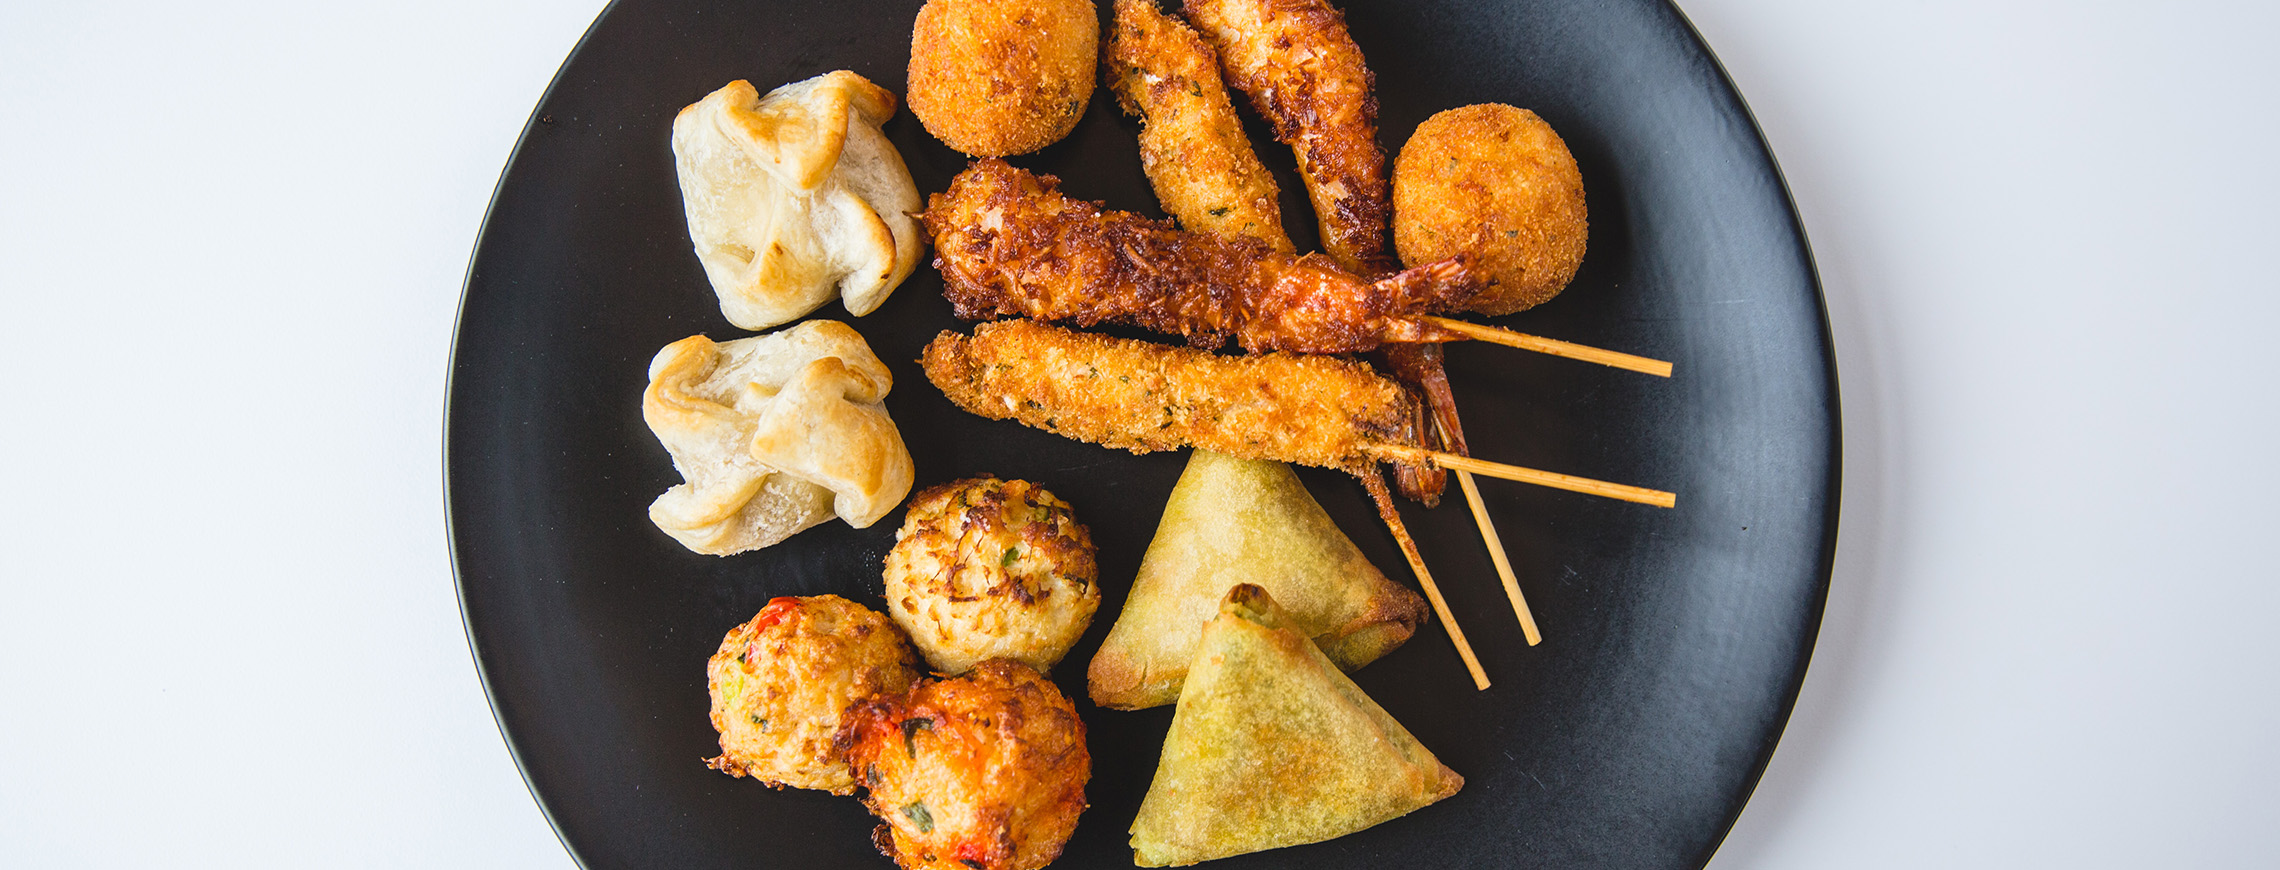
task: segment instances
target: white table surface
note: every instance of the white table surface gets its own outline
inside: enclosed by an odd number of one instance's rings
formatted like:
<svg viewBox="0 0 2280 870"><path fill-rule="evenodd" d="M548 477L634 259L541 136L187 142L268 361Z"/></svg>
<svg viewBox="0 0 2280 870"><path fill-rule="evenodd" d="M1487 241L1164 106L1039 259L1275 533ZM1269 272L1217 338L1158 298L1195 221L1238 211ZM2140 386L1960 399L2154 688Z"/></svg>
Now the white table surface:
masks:
<svg viewBox="0 0 2280 870"><path fill-rule="evenodd" d="M439 451L446 364L463 269L492 187L530 108L598 7L597 2L221 3L0 3L0 400L0 862L10 866L569 866L495 729L462 634L444 536ZM2274 322L2280 318L2277 7L2260 3L1692 0L1683 4L1747 96L1792 184L1825 282L1843 376L1846 488L1837 569L1812 670L1780 750L1714 868L2272 867L2280 858L2280 579L2261 537L2276 524Z"/></svg>

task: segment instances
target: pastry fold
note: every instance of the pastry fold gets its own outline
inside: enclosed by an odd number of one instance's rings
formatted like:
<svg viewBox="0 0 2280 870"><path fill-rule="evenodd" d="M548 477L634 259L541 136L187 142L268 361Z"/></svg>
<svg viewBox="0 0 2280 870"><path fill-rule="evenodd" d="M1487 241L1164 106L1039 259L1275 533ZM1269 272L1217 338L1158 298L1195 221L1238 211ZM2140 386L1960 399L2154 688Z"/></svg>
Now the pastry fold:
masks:
<svg viewBox="0 0 2280 870"><path fill-rule="evenodd" d="M892 383L888 370L853 329L837 321L810 321L775 333L718 343L698 334L666 346L652 361L642 407L645 421L667 449L684 480L651 503L650 518L660 528L695 552L722 555L768 546L836 515L858 529L875 523L907 495L914 477L911 458L882 402Z"/></svg>
<svg viewBox="0 0 2280 870"><path fill-rule="evenodd" d="M679 112L673 124L672 143L689 230L696 252L730 322L748 330L765 329L795 320L838 296L856 317L870 313L917 265L924 237L913 215L924 208L907 167L880 128L895 113L895 95L851 72L837 71L780 87L762 97L748 81L734 81Z"/></svg>
<svg viewBox="0 0 2280 870"><path fill-rule="evenodd" d="M1221 600L1237 584L1252 583L1265 589L1290 612L1295 626L1341 669L1356 669L1401 646L1422 622L1427 609L1420 596L1383 575L1333 522L1285 463L1249 460L1197 449L1172 493L1119 617L1088 668L1088 692L1097 705L1134 710L1176 701L1194 655L1199 628L1218 613Z"/></svg>
<svg viewBox="0 0 2280 870"><path fill-rule="evenodd" d="M1385 822L1454 795L1464 782L1339 670L1293 624L1269 593L1246 583L1228 593L1217 617L1205 626L1185 688L1180 697L1153 780L1130 830L1138 866L1174 866L1335 838Z"/></svg>

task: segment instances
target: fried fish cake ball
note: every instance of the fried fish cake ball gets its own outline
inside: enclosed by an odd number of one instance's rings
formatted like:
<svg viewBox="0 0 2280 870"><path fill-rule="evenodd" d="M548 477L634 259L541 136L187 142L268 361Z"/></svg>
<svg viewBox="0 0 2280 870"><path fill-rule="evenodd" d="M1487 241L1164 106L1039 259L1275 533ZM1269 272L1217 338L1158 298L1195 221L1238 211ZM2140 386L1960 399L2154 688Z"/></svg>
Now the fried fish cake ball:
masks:
<svg viewBox="0 0 2280 870"><path fill-rule="evenodd" d="M721 755L707 761L711 767L734 776L752 776L773 787L813 788L843 795L852 793L855 781L835 741L845 711L855 703L880 694L905 692L920 676L917 658L900 629L879 613L836 595L773 598L753 619L731 630L707 665L712 724L720 734Z"/></svg>
<svg viewBox="0 0 2280 870"><path fill-rule="evenodd" d="M1036 870L1056 859L1085 808L1084 787L1091 773L1084 726L1067 697L1035 670L1009 659L984 661L963 677L923 681L906 694L882 696L850 708L838 740L868 791L863 801L884 823L873 833L876 846L907 870Z"/></svg>
<svg viewBox="0 0 2280 870"><path fill-rule="evenodd" d="M1036 151L1065 137L1083 115L1095 85L1099 27L1095 5L1085 0L928 0L917 14L912 35L908 85L909 108L929 132L954 149L978 157L1018 155Z"/></svg>
<svg viewBox="0 0 2280 870"><path fill-rule="evenodd" d="M884 582L889 613L909 634L934 670L955 675L986 659L1011 657L1045 672L1058 662L1088 626L1099 604L1095 550L1087 528L1076 521L1071 505L1031 482L983 476L932 487L909 501L906 520L885 560Z"/></svg>
<svg viewBox="0 0 2280 870"><path fill-rule="evenodd" d="M1440 112L1422 123L1399 153L1394 170L1393 191L1395 245L1405 264L1424 264L1468 253L1476 270L1487 274L1490 285L1469 308L1491 316L1515 312L1549 301L1571 281L1585 254L1587 219L1583 184L1577 164L1561 138L1533 112L1501 104L1480 104Z"/></svg>

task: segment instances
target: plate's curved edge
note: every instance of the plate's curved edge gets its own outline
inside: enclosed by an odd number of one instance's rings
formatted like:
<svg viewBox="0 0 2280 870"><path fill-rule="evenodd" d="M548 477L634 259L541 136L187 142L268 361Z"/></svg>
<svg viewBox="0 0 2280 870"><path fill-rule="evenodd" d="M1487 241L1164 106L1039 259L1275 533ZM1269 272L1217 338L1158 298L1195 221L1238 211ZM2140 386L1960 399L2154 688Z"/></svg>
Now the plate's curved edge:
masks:
<svg viewBox="0 0 2280 870"><path fill-rule="evenodd" d="M462 292L452 328L453 341L447 362L440 470L443 475L446 546L451 559L454 587L469 654L477 672L496 728L535 804L566 853L579 868L590 868L533 781L522 751L503 718L482 649L469 613L466 580L460 556L452 484L452 435L454 424L452 410L461 346L460 339L473 282L500 199L524 149L569 70L617 8L620 0L610 0L583 32L541 94L502 167L480 223L462 281Z"/></svg>
<svg viewBox="0 0 2280 870"><path fill-rule="evenodd" d="M1808 233L1789 184L1763 128L1730 73L1700 31L1675 0L1662 0L1716 73L1724 89L1747 122L1783 199L1818 311L1825 384L1828 464L1824 484L1828 495L1816 568L1821 580L1805 626L1801 626L1803 643L1783 691L1779 722L1753 760L1746 787L1728 806L1722 832L1698 857L1697 865L1707 867L1741 815L1763 776L1793 713L1816 646L1831 583L1841 508L1843 453L1841 394L1833 332L1829 318L1826 297Z"/></svg>
<svg viewBox="0 0 2280 870"><path fill-rule="evenodd" d="M1831 583L1841 502L1842 464L1842 415L1834 340L1824 291L1807 232L1790 187L1765 133L1732 77L1704 37L1674 0L1660 0L1716 73L1723 90L1747 122L1782 197L1818 310L1823 363L1828 457L1824 487L1828 494L1816 567L1820 581L1804 625L1799 626L1802 645L1783 689L1778 722L1754 758L1745 787L1726 808L1723 830L1698 857L1695 866L1707 866L1732 829L1760 781L1794 711L1815 648ZM531 769L502 715L482 647L469 614L466 579L461 563L451 476L454 384L457 380L461 334L472 284L499 201L546 108L564 82L565 75L619 7L619 0L610 0L580 37L538 99L495 184L471 252L452 329L453 339L447 369L440 469L443 473L446 543L451 560L463 631L496 726L531 796L568 855L581 869L592 866L573 843L531 777Z"/></svg>

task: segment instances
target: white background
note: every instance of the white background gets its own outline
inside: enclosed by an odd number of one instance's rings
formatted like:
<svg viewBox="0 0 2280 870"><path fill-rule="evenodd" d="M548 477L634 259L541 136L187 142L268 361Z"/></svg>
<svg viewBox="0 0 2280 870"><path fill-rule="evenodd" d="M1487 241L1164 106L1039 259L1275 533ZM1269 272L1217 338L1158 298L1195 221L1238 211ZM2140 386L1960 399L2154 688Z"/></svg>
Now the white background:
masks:
<svg viewBox="0 0 2280 870"><path fill-rule="evenodd" d="M0 862L13 866L568 866L496 732L465 646L444 541L439 451L446 364L462 272L493 184L525 119L597 2L0 3L0 571ZM2264 534L2274 525L2276 243L2280 12L2264 3L1691 0L1683 5L1735 78L1773 145L1810 231L1838 343L1845 413L1845 497L1837 571L1813 667L1781 750L1713 867L2270 867L2280 858L2280 584Z"/></svg>

